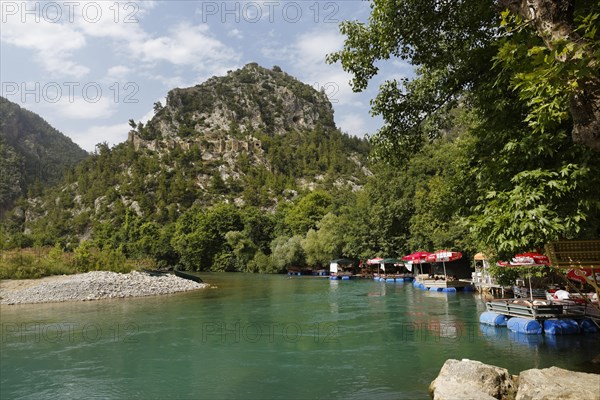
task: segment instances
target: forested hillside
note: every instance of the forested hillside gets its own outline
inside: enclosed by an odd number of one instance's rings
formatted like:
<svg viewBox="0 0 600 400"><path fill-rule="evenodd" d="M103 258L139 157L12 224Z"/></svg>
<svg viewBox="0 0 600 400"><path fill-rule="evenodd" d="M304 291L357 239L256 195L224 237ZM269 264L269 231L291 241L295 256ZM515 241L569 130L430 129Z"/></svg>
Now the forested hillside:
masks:
<svg viewBox="0 0 600 400"><path fill-rule="evenodd" d="M190 88L170 91L165 105L155 104L155 116L146 125L132 121L128 141L111 148L105 144L99 144L95 153L67 173L63 181L40 195L35 194L19 204L4 220L3 246L8 249L35 246L55 246L63 250L79 252L85 250L115 252L128 259L150 259L162 266L179 266L187 269L254 270L277 271L284 267L263 261L271 256L274 240L286 241L294 235L305 235L326 213L340 206L341 198L361 189L371 173L367 167L368 146L367 141L343 134L334 125L331 105L324 94L300 82L276 68L269 70L250 63L243 69Z"/></svg>
<svg viewBox="0 0 600 400"><path fill-rule="evenodd" d="M0 213L7 211L20 196L27 196L29 191L39 194L42 186L46 186L58 183L62 178L65 170L71 168L87 156L86 152L36 114L24 109L0 96L0 171Z"/></svg>

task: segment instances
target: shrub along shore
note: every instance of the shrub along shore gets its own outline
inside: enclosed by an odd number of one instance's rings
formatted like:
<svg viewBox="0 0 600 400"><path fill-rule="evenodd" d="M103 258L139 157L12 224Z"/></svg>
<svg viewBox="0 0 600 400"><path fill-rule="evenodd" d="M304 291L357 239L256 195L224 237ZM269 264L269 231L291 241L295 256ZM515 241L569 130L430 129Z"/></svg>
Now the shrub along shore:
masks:
<svg viewBox="0 0 600 400"><path fill-rule="evenodd" d="M108 271L126 273L145 268L154 270L156 263L151 259L127 259L121 251L110 249L99 250L93 247L80 246L73 252L63 251L58 245L56 247L41 247L4 251L0 256L0 279L33 279L56 275L68 275L93 271Z"/></svg>

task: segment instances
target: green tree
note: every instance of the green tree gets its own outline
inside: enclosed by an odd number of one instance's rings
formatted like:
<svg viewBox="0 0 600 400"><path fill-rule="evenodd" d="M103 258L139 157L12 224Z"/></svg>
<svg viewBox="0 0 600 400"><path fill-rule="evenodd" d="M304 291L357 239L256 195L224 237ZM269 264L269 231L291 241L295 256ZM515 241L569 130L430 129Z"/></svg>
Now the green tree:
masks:
<svg viewBox="0 0 600 400"><path fill-rule="evenodd" d="M344 244L343 239L343 231L339 230L342 228L338 217L332 213L328 213L318 224L318 230L311 229L307 232L306 237L302 243L304 251L306 255L306 261L309 266L325 266L333 259L338 258L342 256L342 249Z"/></svg>
<svg viewBox="0 0 600 400"><path fill-rule="evenodd" d="M191 270L207 270L220 263L214 257L231 251L225 236L229 231L239 231L243 229L243 224L239 212L234 206L226 204L219 204L205 211L194 206L178 218L172 241L173 246L180 256L180 262L184 268Z"/></svg>
<svg viewBox="0 0 600 400"><path fill-rule="evenodd" d="M283 271L274 265L272 258L261 251L257 251L253 259L249 263L247 268L248 272L271 273L278 273Z"/></svg>
<svg viewBox="0 0 600 400"><path fill-rule="evenodd" d="M257 247L245 233L238 231L230 231L225 234L225 238L236 259L236 263L238 266L237 270L245 270L250 262L254 257L257 251Z"/></svg>
<svg viewBox="0 0 600 400"><path fill-rule="evenodd" d="M271 245L272 252L271 257L273 261L273 265L279 270L283 270L288 267L301 267L306 265L305 254L302 245L303 237L298 235L292 237L280 236L274 239Z"/></svg>
<svg viewBox="0 0 600 400"><path fill-rule="evenodd" d="M274 232L276 224L275 216L271 213L267 213L255 207L245 207L241 212L244 225L244 233L254 244L259 250L268 255L271 253L270 244L274 237Z"/></svg>
<svg viewBox="0 0 600 400"><path fill-rule="evenodd" d="M471 1L455 2L376 0L368 23L344 22L340 29L347 37L343 50L329 56L330 63L340 61L345 69L353 74L354 90L363 90L378 70L375 63L395 57L410 62L415 68L415 78L385 82L373 104L373 113L382 115L386 124L371 140L378 157L400 164L407 159L411 161L425 143L435 142L447 134L453 110L461 106L472 114L474 123L464 129L475 138L474 148L477 156L470 164L478 204L470 209L469 227L473 238L482 247L491 247L501 255L534 248L550 240L598 235L600 164L591 148L600 149L598 122L598 79L599 43L597 34L598 6L596 1L541 2L501 1L496 5L510 9L500 17L495 3ZM420 193L421 210L428 208L425 191ZM412 219L416 226L425 224L423 220ZM433 238L435 229L424 227L432 231L425 236Z"/></svg>
<svg viewBox="0 0 600 400"><path fill-rule="evenodd" d="M310 229L314 229L318 223L329 210L332 203L332 197L327 193L323 191L314 191L301 198L288 212L285 218L285 222L290 228L293 234L298 234L303 235Z"/></svg>

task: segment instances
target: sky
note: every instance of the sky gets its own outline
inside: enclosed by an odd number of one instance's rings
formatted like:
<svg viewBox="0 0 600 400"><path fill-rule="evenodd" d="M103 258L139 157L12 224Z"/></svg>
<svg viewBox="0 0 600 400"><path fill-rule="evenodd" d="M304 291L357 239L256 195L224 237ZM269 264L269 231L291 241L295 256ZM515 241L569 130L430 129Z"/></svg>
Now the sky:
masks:
<svg viewBox="0 0 600 400"><path fill-rule="evenodd" d="M410 75L411 68L404 62L393 60L382 63L380 72L363 93L354 93L349 83L351 76L344 72L340 64L326 64L326 55L342 48L344 37L339 32L339 23L345 20L367 21L370 13L370 3L366 1L127 1L17 1L1 0L0 5L0 95L39 115L86 150L93 151L97 143L106 142L112 145L125 141L129 130L128 119L145 122L153 116L153 104L159 100L163 105L169 89L198 85L213 76L220 76L254 61L268 69L276 65L299 80L325 91L333 105L335 122L342 131L359 137L374 133L382 124L381 118L370 115L370 100L376 96L379 85L385 80L402 78Z"/></svg>

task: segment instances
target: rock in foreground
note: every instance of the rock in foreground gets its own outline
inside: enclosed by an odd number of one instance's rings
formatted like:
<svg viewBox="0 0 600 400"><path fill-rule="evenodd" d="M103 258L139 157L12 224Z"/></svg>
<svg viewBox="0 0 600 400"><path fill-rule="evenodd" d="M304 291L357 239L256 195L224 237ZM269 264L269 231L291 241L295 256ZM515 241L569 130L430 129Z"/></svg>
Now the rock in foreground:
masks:
<svg viewBox="0 0 600 400"><path fill-rule="evenodd" d="M96 271L65 277L59 280L43 282L23 289L1 293L0 304L16 304L37 303L92 300L129 297L148 296L188 291L207 287L208 285L180 278L174 275L154 276L138 272L133 272L125 274L103 271Z"/></svg>
<svg viewBox="0 0 600 400"><path fill-rule="evenodd" d="M506 369L485 364L478 361L449 359L445 363L438 376L430 385L430 392L435 400L473 399L514 399L516 389L511 376Z"/></svg>
<svg viewBox="0 0 600 400"><path fill-rule="evenodd" d="M511 376L505 369L475 361L464 359L460 361L449 358L442 368L438 376L430 385L430 393L434 400L455 399L475 399L530 400L534 399L543 400L557 399L600 400L600 375L588 373L574 372L555 367L544 369L532 369L523 371L517 376Z"/></svg>
<svg viewBox="0 0 600 400"><path fill-rule="evenodd" d="M521 372L519 376L519 389L517 395L516 400L529 400L536 399L545 400L554 399L569 400L600 399L600 375L580 372L574 372L555 367L543 369L532 369Z"/></svg>

